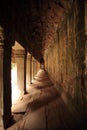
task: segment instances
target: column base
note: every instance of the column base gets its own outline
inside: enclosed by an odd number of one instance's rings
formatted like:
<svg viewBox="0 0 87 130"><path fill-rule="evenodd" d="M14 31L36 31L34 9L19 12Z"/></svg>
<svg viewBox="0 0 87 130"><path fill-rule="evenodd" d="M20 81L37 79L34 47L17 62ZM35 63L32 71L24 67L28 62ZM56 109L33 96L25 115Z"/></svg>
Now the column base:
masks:
<svg viewBox="0 0 87 130"><path fill-rule="evenodd" d="M9 115L5 115L5 117L3 114L3 124L5 129L9 127L13 124L13 116L11 115L7 116Z"/></svg>

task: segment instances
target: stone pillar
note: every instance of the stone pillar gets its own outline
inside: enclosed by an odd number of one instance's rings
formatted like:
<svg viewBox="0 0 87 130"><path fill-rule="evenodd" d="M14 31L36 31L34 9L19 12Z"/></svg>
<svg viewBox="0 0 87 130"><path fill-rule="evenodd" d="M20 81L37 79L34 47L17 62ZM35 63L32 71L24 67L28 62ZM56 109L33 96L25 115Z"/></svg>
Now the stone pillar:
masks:
<svg viewBox="0 0 87 130"><path fill-rule="evenodd" d="M25 50L24 61L24 94L26 94L27 93L26 88L26 64L27 54L27 50Z"/></svg>
<svg viewBox="0 0 87 130"><path fill-rule="evenodd" d="M32 57L32 80L34 77L34 69L35 71L34 64L34 57Z"/></svg>
<svg viewBox="0 0 87 130"><path fill-rule="evenodd" d="M30 84L32 84L32 54L30 57Z"/></svg>
<svg viewBox="0 0 87 130"><path fill-rule="evenodd" d="M33 76L34 78L37 72L36 64L36 60L34 58L34 67L33 74L34 72Z"/></svg>
<svg viewBox="0 0 87 130"><path fill-rule="evenodd" d="M37 73L39 69L40 64L39 63L34 57L33 62L33 79Z"/></svg>
<svg viewBox="0 0 87 130"><path fill-rule="evenodd" d="M4 47L3 49L4 44L0 42L0 129L3 130L4 130L3 125L3 117L2 119L3 115L3 53Z"/></svg>
<svg viewBox="0 0 87 130"><path fill-rule="evenodd" d="M24 56L25 54L24 50L17 50L16 52L15 50L16 56L15 61L17 64L17 82L18 88L21 92L21 98L23 96L24 92Z"/></svg>
<svg viewBox="0 0 87 130"><path fill-rule="evenodd" d="M27 61L26 65L27 63L26 68L26 85L28 90L30 83L30 55L31 54L27 53L27 58L26 63Z"/></svg>
<svg viewBox="0 0 87 130"><path fill-rule="evenodd" d="M4 50L3 65L3 115L4 127L6 128L10 125L11 117L11 41L8 40L10 40L8 36L7 38L8 35L7 35L5 40L4 43Z"/></svg>

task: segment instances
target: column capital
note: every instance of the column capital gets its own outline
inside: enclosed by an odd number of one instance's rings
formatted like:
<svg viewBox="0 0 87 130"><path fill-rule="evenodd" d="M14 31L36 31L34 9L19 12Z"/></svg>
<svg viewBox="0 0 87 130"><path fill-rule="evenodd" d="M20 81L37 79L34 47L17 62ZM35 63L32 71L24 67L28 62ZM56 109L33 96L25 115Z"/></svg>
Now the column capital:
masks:
<svg viewBox="0 0 87 130"><path fill-rule="evenodd" d="M19 58L23 58L25 54L25 51L23 50L16 50L12 49L12 52L14 56Z"/></svg>

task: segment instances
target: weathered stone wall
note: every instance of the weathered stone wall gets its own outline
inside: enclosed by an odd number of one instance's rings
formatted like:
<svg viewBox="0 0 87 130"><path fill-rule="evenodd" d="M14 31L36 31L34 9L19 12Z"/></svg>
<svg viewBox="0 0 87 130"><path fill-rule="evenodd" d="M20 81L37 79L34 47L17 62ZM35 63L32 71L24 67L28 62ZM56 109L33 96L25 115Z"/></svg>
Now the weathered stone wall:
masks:
<svg viewBox="0 0 87 130"><path fill-rule="evenodd" d="M3 125L3 121L2 123L3 117L3 52L4 48L3 50L3 45L0 41L0 65L1 63L0 68L0 129L4 130Z"/></svg>
<svg viewBox="0 0 87 130"><path fill-rule="evenodd" d="M84 82L85 86L84 93L85 105L86 110L87 108L87 39L85 42L85 75L84 79L85 83Z"/></svg>
<svg viewBox="0 0 87 130"><path fill-rule="evenodd" d="M84 80L85 82L84 81L85 87L84 92L85 106L86 110L87 108L87 0L85 0L85 63L84 61L85 65L85 73Z"/></svg>
<svg viewBox="0 0 87 130"><path fill-rule="evenodd" d="M80 0L75 0L73 4L69 10L69 13L66 14L63 21L59 27L55 35L54 40L54 46L48 48L45 52L44 58L45 60L45 67L54 83L60 90L65 92L67 96L73 104L79 107L77 108L83 108L85 103L84 93L85 89L84 79L85 69L84 58L85 60L85 44L84 40L85 24L84 10L85 11L84 1Z"/></svg>
<svg viewBox="0 0 87 130"><path fill-rule="evenodd" d="M85 0L85 33L87 36L87 0Z"/></svg>

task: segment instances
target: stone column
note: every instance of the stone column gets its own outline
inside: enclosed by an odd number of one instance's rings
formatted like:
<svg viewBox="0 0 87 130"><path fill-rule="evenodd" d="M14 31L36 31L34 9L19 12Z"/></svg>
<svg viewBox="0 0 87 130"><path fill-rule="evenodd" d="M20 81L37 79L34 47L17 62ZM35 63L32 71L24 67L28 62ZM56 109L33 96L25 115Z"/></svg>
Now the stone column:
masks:
<svg viewBox="0 0 87 130"><path fill-rule="evenodd" d="M30 84L32 84L32 54L30 57Z"/></svg>
<svg viewBox="0 0 87 130"><path fill-rule="evenodd" d="M2 119L3 115L3 55L4 47L3 49L4 44L0 42L0 129L3 130L4 130L3 125L3 117Z"/></svg>
<svg viewBox="0 0 87 130"><path fill-rule="evenodd" d="M4 44L4 50L3 65L3 115L4 127L6 128L10 125L11 117L11 42L9 38L8 36L7 38L8 34L5 39Z"/></svg>
<svg viewBox="0 0 87 130"><path fill-rule="evenodd" d="M10 31L6 30L0 26L0 112L1 110L0 115L1 113L0 118L1 118L0 120L0 124L5 126L4 127L5 128L6 128L10 125L11 117L11 45L12 45L11 43L10 30L8 30ZM3 127L4 126L0 126L0 127L0 129L4 129L2 128L1 127ZM2 115L3 117L3 125L2 122Z"/></svg>
<svg viewBox="0 0 87 130"><path fill-rule="evenodd" d="M24 94L28 93L27 92L26 89L26 64L27 60L26 62L27 56L27 50L25 50L24 61Z"/></svg>
<svg viewBox="0 0 87 130"><path fill-rule="evenodd" d="M33 79L35 75L37 70L36 69L36 60L34 58L33 63Z"/></svg>
<svg viewBox="0 0 87 130"><path fill-rule="evenodd" d="M33 61L33 79L37 73L39 69L38 68L38 62L35 58Z"/></svg>
<svg viewBox="0 0 87 130"><path fill-rule="evenodd" d="M34 77L34 68L35 70L34 65L34 57L32 57L32 80Z"/></svg>
<svg viewBox="0 0 87 130"><path fill-rule="evenodd" d="M29 88L30 82L30 55L31 54L27 53L27 59L26 72L26 80L27 90Z"/></svg>

